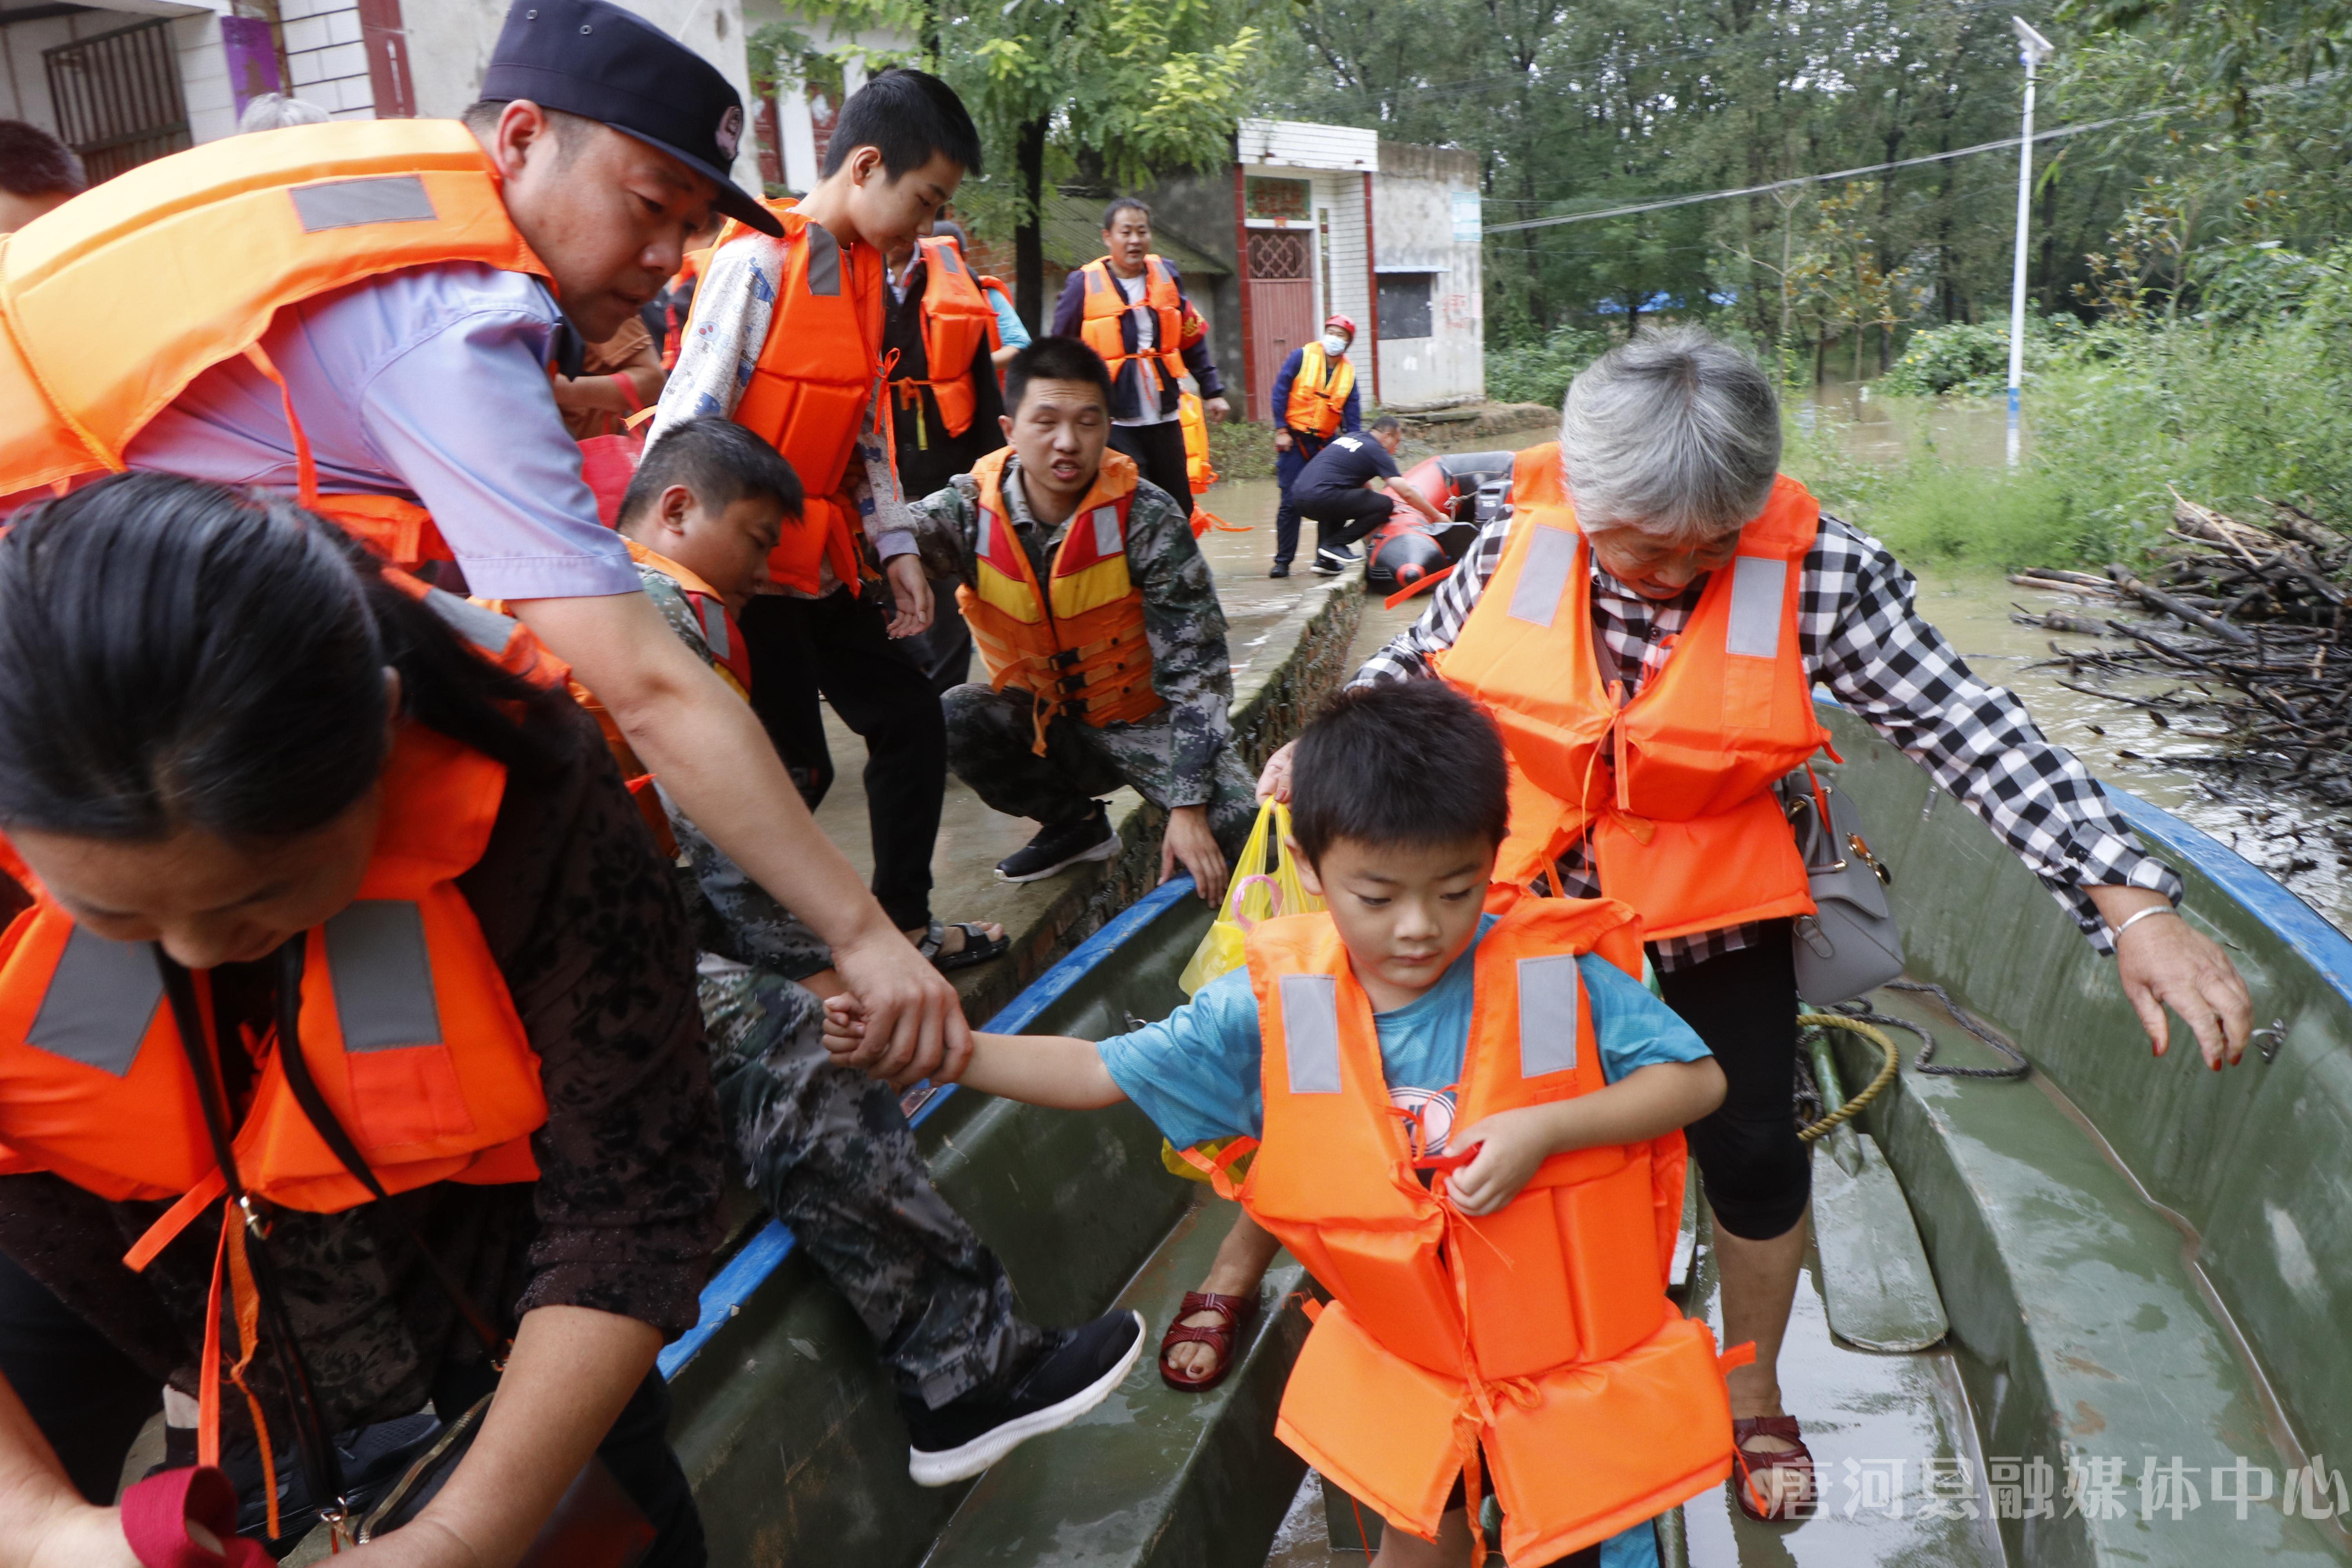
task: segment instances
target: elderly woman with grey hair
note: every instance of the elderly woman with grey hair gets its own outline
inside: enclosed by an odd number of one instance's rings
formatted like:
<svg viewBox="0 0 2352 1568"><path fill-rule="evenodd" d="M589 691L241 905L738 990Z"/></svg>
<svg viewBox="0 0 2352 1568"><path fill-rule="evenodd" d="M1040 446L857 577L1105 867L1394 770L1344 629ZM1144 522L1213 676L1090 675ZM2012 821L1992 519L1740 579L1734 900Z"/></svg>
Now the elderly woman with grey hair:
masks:
<svg viewBox="0 0 2352 1568"><path fill-rule="evenodd" d="M1640 911L1664 999L1709 1044L1729 1079L1725 1104L1687 1132L1715 1213L1727 1343L1756 1342L1756 1363L1728 1373L1746 1510L1755 1517L1791 1518L1811 1493L1811 1464L1774 1372L1806 1243L1810 1163L1791 1122L1796 1008L1791 918L1811 909L1803 866L1770 785L1825 741L1810 697L1820 686L1930 771L2039 875L2100 951L2116 953L2125 993L2161 1053L2168 1005L2190 1026L2210 1065L2239 1060L2251 1024L2249 993L2226 956L2174 912L2183 884L2137 843L2079 761L2042 735L2014 696L1980 680L1915 606L1913 580L1879 543L1822 510L1801 485L1779 474L1780 416L1772 384L1746 355L1696 328L1644 331L1594 361L1570 385L1558 446L1529 448L1516 462L1513 517L1488 526L1420 620L1366 663L1356 682L1440 676L1479 699L1497 720L1514 760L1513 822L1496 879L1545 881L1559 894L1620 898ZM1287 794L1288 748L1267 763L1260 794Z"/></svg>

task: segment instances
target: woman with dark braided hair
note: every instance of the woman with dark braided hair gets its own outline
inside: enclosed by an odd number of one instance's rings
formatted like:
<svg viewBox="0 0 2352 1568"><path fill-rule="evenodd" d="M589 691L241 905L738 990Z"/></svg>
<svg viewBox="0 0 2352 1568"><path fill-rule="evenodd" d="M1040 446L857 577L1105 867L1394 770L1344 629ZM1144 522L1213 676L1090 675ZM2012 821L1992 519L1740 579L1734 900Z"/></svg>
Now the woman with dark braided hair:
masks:
<svg viewBox="0 0 2352 1568"><path fill-rule="evenodd" d="M565 697L506 674L459 635L495 644L503 621L388 576L337 531L281 500L174 477L131 474L18 513L0 541L0 1566L137 1563L112 1494L131 1436L169 1388L199 1415L193 1458L224 1456L252 1515L268 1457L310 1503L345 1483L332 1437L432 1405L447 1421L499 1392L448 1484L411 1521L358 1550L355 1565L517 1563L578 1477L643 1538L659 1568L705 1561L695 1507L667 1441L657 1347L692 1324L718 1230L722 1146L701 1043L690 940L672 883L592 722Z"/></svg>

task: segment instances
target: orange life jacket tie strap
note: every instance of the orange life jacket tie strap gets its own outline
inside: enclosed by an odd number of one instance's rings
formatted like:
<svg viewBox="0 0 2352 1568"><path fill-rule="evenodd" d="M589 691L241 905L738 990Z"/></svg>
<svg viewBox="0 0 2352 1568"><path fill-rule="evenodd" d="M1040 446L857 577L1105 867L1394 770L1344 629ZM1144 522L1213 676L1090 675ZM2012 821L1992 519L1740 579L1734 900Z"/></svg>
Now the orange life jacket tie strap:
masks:
<svg viewBox="0 0 2352 1568"><path fill-rule="evenodd" d="M257 342L245 349L245 355L257 370L278 388L297 460L299 502L307 510L317 510L320 495L317 470L311 447L298 416L289 384Z"/></svg>
<svg viewBox="0 0 2352 1568"><path fill-rule="evenodd" d="M200 1383L199 1453L218 1454L220 1289L223 1262L235 1254L229 1276L245 1354L231 1375L251 1401L241 1374L266 1318L274 1360L293 1409L296 1444L307 1486L320 1505L322 1521L338 1529L349 1510L342 1476L299 1343L293 1334L271 1271L260 1209L246 1191L237 1173L228 1100L216 1059L216 1041L199 1007L194 977L157 945L152 949L179 1038L191 1070L226 1195L221 1227L241 1233L234 1241L224 1234L215 1261L214 1290ZM299 1049L281 1029L288 1010L281 998L280 1058ZM255 1402L256 1432L266 1451L271 1444ZM237 1299L239 1284L252 1303L249 1332L246 1309ZM298 935L287 945L299 950L304 939Z"/></svg>
<svg viewBox="0 0 2352 1568"><path fill-rule="evenodd" d="M227 1369L227 1375L244 1398L256 1432L263 1469L268 1534L274 1539L282 1535L273 1442L262 1405L245 1377L259 1342L260 1296L253 1276L247 1248L248 1225L234 1223L226 1213L222 1227L223 1247L228 1268L229 1297L238 1332L238 1357ZM216 1257L214 1293L215 1300L207 1323L208 1345L205 1365L214 1383L215 1408L211 1420L200 1419L200 1431L210 1431L217 1447L218 1369L221 1358L217 1344L220 1319L218 1305L220 1262ZM199 1463L218 1464L216 1456Z"/></svg>

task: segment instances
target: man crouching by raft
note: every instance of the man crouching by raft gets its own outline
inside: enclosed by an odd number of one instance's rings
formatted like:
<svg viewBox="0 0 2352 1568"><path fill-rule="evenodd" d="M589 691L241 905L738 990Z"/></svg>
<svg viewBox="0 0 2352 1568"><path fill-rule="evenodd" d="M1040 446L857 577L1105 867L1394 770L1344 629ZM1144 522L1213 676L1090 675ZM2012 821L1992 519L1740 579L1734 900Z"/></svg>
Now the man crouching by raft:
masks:
<svg viewBox="0 0 2352 1568"><path fill-rule="evenodd" d="M1234 749L1229 712L1233 690L1224 619L1211 574L1189 527L1187 503L1139 477L1133 458L1110 450L1110 375L1100 355L1075 339L1043 338L1019 353L1004 371L1006 447L911 510L925 571L960 580L958 599L991 679L945 693L950 767L994 810L1042 824L1032 842L996 867L1001 879L1025 882L1119 853L1120 839L1099 796L1127 785L1168 812L1159 879L1189 871L1203 899L1215 902L1256 814L1247 774Z"/></svg>
<svg viewBox="0 0 2352 1568"><path fill-rule="evenodd" d="M335 1437L432 1406L446 1423L488 1405L442 1489L414 1516L383 1520L339 1564L511 1568L556 1511L614 1553L558 1550L566 1567L698 1568L707 1559L693 1496L665 1436L669 1401L656 1352L692 1325L720 1230L722 1152L682 906L595 726L564 693L503 672L450 626L512 630L499 616L404 585L334 530L285 501L173 476L128 475L19 513L0 541L0 660L40 674L0 688L0 908L21 910L0 942L0 1290L13 1346L38 1339L45 1353L0 1380L0 1568L268 1563L236 1516L291 1546L360 1476ZM160 1401L195 1416L189 1449L110 1507L131 1441Z"/></svg>
<svg viewBox="0 0 2352 1568"><path fill-rule="evenodd" d="M1388 1521L1376 1568L1460 1568L1486 1555L1475 1521L1489 1489L1502 1503L1504 1555L1521 1568L1654 1563L1651 1518L1724 1479L1732 1467L1729 1405L1715 1342L1665 1295L1686 1166L1681 1128L1721 1101L1725 1077L1696 1034L1643 990L1636 917L1615 900L1542 899L1489 882L1508 817L1507 764L1496 727L1472 702L1442 686L1421 684L1347 692L1301 735L1293 829L1302 883L1328 910L1261 921L1246 936L1247 965L1212 981L1167 1019L1106 1040L978 1034L961 1082L1015 1100L1076 1110L1132 1100L1179 1146L1233 1138L1215 1183L1285 1243L1333 1300L1319 1310L1284 1393L1275 1431L1289 1447ZM827 1045L853 1063L866 1058L854 997L827 1002ZM1255 1148L1236 1194L1223 1168Z"/></svg>
<svg viewBox="0 0 2352 1568"><path fill-rule="evenodd" d="M1500 725L1512 763L1512 812L1497 880L1624 900L1640 915L1664 1000L1706 1040L1729 1080L1724 1105L1689 1131L1712 1211L1727 1337L1756 1343L1755 1363L1730 1373L1741 1510L1755 1519L1803 1518L1813 1499L1812 1460L1775 1373L1807 1244L1811 1163L1790 1112L1796 1052L1795 918L1814 912L1805 865L1773 786L1829 741L1811 698L1820 686L1931 773L2033 869L2099 950L2117 954L2123 989L2160 1055L2168 1005L2189 1024L2214 1069L2242 1056L2252 1013L2246 986L2217 945L2175 914L2183 883L2137 844L2079 760L2044 738L2014 695L1981 681L1915 606L1913 581L1880 543L1824 512L1801 484L1779 473L1781 415L1771 382L1746 355L1695 328L1639 333L1580 373L1566 396L1559 442L1517 455L1511 517L1488 526L1418 622L1365 664L1355 686L1435 676L1478 700ZM1290 788L1287 747L1269 761L1259 787L1277 795Z"/></svg>

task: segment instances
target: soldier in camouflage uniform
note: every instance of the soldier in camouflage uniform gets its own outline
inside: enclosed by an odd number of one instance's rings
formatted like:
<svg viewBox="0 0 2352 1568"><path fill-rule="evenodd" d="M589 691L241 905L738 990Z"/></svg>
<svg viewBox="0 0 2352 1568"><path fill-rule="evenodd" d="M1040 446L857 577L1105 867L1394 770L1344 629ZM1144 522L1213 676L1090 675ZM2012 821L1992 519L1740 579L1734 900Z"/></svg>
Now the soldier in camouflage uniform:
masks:
<svg viewBox="0 0 2352 1568"><path fill-rule="evenodd" d="M721 1113L748 1179L872 1332L911 1421L971 1396L997 1397L1074 1340L1071 1331L1045 1330L1022 1318L1002 1265L936 1191L893 1089L831 1061L822 1043L822 996L840 991L825 944L733 864L665 797L688 907L697 923L698 991ZM676 634L704 660L724 670L705 616L677 574L687 569L646 547L648 515L667 486L726 495L710 472L740 464L746 494L790 484L783 500L797 506L801 489L783 461L746 428L720 419L698 419L676 426L649 452L624 505L622 525L646 589Z"/></svg>
<svg viewBox="0 0 2352 1568"><path fill-rule="evenodd" d="M1091 725L1066 710L1045 725L1041 754L1034 697L1019 685L963 684L945 694L950 766L994 810L1040 822L1037 839L997 868L1005 880L1035 880L1078 860L1109 858L1120 847L1099 796L1127 785L1178 818L1189 810L1213 837L1214 865L1196 864L1189 845L1162 853L1163 872L1180 859L1213 900L1256 815L1253 782L1234 750L1229 711L1234 693L1225 623L1212 574L1192 532L1185 504L1147 481L1138 480L1127 520L1124 546L1129 582L1139 591L1152 687L1166 706L1134 721ZM1108 428L1107 407L1089 442L1083 393L1108 376L1092 350L1070 339L1043 339L1024 351L1007 366L1006 389L1013 427L1000 482L1012 532L1039 583L1045 583L1071 523L1046 525L1034 516L1029 485L1034 468L1061 462L1068 508L1096 478ZM982 520L979 481L966 474L908 510L926 573L971 587L977 580L976 544ZM1046 418L1066 431L1057 450L1055 431L1032 428Z"/></svg>

